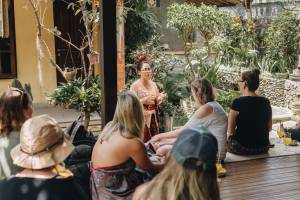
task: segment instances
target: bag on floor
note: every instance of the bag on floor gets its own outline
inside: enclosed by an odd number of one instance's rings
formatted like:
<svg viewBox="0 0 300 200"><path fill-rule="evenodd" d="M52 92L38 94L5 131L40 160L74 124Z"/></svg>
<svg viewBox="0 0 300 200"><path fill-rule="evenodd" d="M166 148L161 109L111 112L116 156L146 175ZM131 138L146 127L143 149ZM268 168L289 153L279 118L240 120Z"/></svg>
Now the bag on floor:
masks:
<svg viewBox="0 0 300 200"><path fill-rule="evenodd" d="M65 161L65 163L66 167L72 171L74 175L74 179L81 185L87 194L89 194L89 182L90 176L89 163L91 160L91 158L93 147L96 142L96 138L91 132L87 131L82 123L78 121L74 121L72 124L65 129L65 133L70 136L71 141L75 147L71 154L68 157Z"/></svg>

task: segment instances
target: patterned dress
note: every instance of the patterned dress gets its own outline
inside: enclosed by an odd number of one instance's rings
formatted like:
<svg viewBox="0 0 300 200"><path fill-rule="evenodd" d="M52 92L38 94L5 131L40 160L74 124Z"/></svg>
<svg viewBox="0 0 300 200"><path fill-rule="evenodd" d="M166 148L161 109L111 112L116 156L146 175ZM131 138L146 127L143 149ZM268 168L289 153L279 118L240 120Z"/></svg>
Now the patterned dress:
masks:
<svg viewBox="0 0 300 200"><path fill-rule="evenodd" d="M120 165L109 167L97 168L93 168L92 165L90 166L91 174L90 180L90 184L92 195L92 200L127 200L132 199L133 192L134 192L136 187L151 179L152 176L148 173L144 171L137 168L135 163L131 158L129 160Z"/></svg>
<svg viewBox="0 0 300 200"><path fill-rule="evenodd" d="M144 131L144 142L146 142L152 138L155 135L159 134L158 115L158 106L155 102L154 104L144 104L143 106L145 110L145 119L146 123ZM155 83L153 81L152 83L152 87L149 89L147 89L136 82L132 84L131 90L135 92L140 99L141 99L148 96L157 96L158 90L158 89Z"/></svg>

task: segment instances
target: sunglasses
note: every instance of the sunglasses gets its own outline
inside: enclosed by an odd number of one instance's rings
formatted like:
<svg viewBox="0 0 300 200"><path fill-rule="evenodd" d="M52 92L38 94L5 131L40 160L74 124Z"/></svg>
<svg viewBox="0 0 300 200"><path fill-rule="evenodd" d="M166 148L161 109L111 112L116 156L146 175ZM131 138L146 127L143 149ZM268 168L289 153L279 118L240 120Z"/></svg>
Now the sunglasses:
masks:
<svg viewBox="0 0 300 200"><path fill-rule="evenodd" d="M19 93L17 94L19 95L12 95L15 96L20 96L20 104L22 105L23 104L23 100L24 92L21 90L17 88L13 87L9 87L9 90L15 92Z"/></svg>

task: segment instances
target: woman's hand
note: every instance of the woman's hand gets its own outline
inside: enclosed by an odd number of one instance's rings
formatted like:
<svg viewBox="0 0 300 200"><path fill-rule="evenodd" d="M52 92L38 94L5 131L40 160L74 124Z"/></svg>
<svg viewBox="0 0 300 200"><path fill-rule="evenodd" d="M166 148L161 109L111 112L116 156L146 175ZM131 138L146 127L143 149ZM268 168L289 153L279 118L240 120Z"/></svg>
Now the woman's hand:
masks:
<svg viewBox="0 0 300 200"><path fill-rule="evenodd" d="M157 104L161 104L163 100L166 96L167 94L164 92L162 92L158 94L156 98L156 100Z"/></svg>
<svg viewBox="0 0 300 200"><path fill-rule="evenodd" d="M155 104L156 96L154 95L148 95L146 96L141 99L141 103L144 104L148 105Z"/></svg>

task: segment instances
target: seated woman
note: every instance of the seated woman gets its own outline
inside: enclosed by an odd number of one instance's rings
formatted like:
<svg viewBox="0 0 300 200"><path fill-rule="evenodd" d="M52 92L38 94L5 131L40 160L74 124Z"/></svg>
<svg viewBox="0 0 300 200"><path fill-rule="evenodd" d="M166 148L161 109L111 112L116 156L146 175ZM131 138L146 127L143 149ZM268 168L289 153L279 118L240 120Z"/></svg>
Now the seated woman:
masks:
<svg viewBox="0 0 300 200"><path fill-rule="evenodd" d="M65 136L63 131L54 119L47 115L41 115L27 120L23 125L20 132L20 143L12 149L11 154L14 164L15 164L23 168L23 171L6 180L0 181L0 189L1 199L10 200L24 199L29 200L45 199L50 200L62 200L66 199L79 200L88 200L88 196L82 192L80 186L76 184L70 171L66 170L62 165L60 165L71 152L74 147Z"/></svg>
<svg viewBox="0 0 300 200"><path fill-rule="evenodd" d="M16 88L10 88L4 92L0 98L0 179L6 178L13 174L15 174L23 169L14 165L10 154L11 149L19 143L20 139L19 132L23 123L25 122L25 120L32 117L32 103L31 99L28 94Z"/></svg>
<svg viewBox="0 0 300 200"><path fill-rule="evenodd" d="M259 86L259 76L260 72L258 69L254 69L250 71L243 72L238 82L239 86L242 96L234 100L232 104L228 119L228 151L235 154L248 155L260 154L268 152L269 146L269 132L272 127L272 112L270 103L268 99L264 97L258 96L255 92Z"/></svg>
<svg viewBox="0 0 300 200"><path fill-rule="evenodd" d="M225 111L219 103L215 101L215 98L212 85L208 80L204 79L197 79L191 83L191 87L192 95L197 107L196 111L185 125L179 129L154 136L150 141L154 146L158 147L157 154L162 156L169 152L172 147L172 145L176 139L182 132L184 129L189 128L199 129L202 127L206 128L217 138L219 151L218 155L218 159L224 160L226 155L226 144L227 138L226 134L227 126L227 117Z"/></svg>
<svg viewBox="0 0 300 200"><path fill-rule="evenodd" d="M216 174L216 167L215 163L217 156L218 147L216 138L205 128L201 128L199 129L185 129L175 142L170 156L169 156L164 169L151 181L139 187L134 194L133 200L184 200L182 199L191 200L219 200L220 196L219 191Z"/></svg>
<svg viewBox="0 0 300 200"><path fill-rule="evenodd" d="M163 168L163 164L153 164L147 155L146 147L143 142L144 118L143 108L137 96L132 92L126 92L119 95L115 113L113 120L106 125L94 147L92 155L91 172L90 186L91 186L93 200L108 199L131 199L135 188L151 178L151 175L145 171L157 173Z"/></svg>

